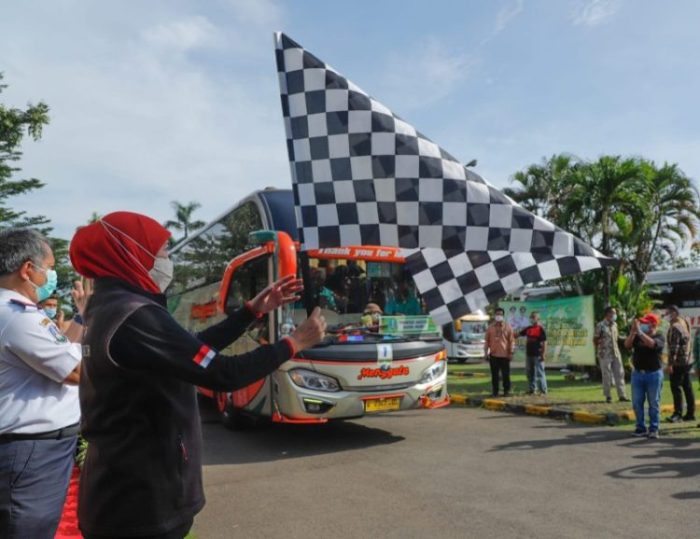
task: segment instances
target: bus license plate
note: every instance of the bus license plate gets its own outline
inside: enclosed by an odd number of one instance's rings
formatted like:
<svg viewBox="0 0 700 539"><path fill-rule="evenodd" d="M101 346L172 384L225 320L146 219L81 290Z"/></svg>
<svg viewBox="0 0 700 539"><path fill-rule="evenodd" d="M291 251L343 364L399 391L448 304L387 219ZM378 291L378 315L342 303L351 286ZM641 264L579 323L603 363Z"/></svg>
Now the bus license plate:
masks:
<svg viewBox="0 0 700 539"><path fill-rule="evenodd" d="M389 398L382 398L366 400L365 403L365 412L370 413L374 412L391 411L400 410L401 397L393 397Z"/></svg>

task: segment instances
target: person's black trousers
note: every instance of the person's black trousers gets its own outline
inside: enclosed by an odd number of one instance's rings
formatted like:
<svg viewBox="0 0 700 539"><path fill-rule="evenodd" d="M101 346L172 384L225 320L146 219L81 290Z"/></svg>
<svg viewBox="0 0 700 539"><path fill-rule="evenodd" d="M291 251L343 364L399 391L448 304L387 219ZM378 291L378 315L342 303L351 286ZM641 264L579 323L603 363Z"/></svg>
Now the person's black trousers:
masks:
<svg viewBox="0 0 700 539"><path fill-rule="evenodd" d="M491 373L492 387L492 394L497 396L499 389L500 374L502 376L504 393L509 393L511 389L510 372L510 360L506 358L502 358L493 356L489 356L489 361Z"/></svg>
<svg viewBox="0 0 700 539"><path fill-rule="evenodd" d="M73 466L77 436L73 435L63 439L36 439L9 441L0 441L0 538L5 539L53 539L60 520Z"/></svg>
<svg viewBox="0 0 700 539"><path fill-rule="evenodd" d="M693 418L695 417L695 397L690 378L691 365L679 366L674 365L670 378L670 382L674 405L674 415L683 415L683 396L685 396L687 409L686 416Z"/></svg>

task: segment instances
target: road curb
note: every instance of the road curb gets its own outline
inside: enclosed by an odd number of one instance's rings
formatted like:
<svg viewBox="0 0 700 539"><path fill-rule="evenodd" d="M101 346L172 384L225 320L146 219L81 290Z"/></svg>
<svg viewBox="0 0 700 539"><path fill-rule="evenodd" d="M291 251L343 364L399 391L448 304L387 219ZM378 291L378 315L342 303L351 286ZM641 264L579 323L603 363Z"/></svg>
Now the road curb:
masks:
<svg viewBox="0 0 700 539"><path fill-rule="evenodd" d="M625 410L620 412L592 413L585 411L571 411L558 408L549 405L529 404L513 404L501 399L472 397L465 395L451 395L452 404L483 408L489 410L507 412L520 415L529 415L556 419L585 424L601 424L614 425L626 421L633 421L635 417L633 410ZM661 409L666 412L667 404ZM669 406L671 412L673 407Z"/></svg>
<svg viewBox="0 0 700 539"><path fill-rule="evenodd" d="M458 372L454 373L450 373L450 376L453 376L459 378L485 378L490 377L490 375L486 373L480 372Z"/></svg>

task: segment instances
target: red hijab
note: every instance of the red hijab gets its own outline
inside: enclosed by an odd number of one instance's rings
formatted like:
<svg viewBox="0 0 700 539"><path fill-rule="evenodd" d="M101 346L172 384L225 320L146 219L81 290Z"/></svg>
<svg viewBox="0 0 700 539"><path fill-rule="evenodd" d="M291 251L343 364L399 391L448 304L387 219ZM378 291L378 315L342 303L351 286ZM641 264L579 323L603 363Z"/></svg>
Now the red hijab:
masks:
<svg viewBox="0 0 700 539"><path fill-rule="evenodd" d="M71 241L70 256L72 264L79 274L88 278L115 277L152 293L160 293L159 289L148 273L153 267L156 255L171 235L169 231L152 218L136 213L120 211L108 214L98 221L78 230Z"/></svg>

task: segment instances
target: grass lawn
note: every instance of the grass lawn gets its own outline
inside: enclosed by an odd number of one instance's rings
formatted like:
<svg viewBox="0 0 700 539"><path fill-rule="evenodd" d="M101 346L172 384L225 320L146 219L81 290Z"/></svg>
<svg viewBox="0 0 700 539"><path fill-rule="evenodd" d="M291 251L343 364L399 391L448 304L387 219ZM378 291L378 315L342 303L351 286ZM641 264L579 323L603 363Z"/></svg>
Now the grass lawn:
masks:
<svg viewBox="0 0 700 539"><path fill-rule="evenodd" d="M503 399L514 404L527 404L548 405L571 411L585 411L593 413L619 412L632 409L631 402L618 402L615 388L612 389L613 403L606 403L603 395L601 383L580 379L581 373L576 373L577 380L566 380L565 375L557 370L547 370L548 395L525 395L527 388L527 379L524 368L515 366L511 371L512 396ZM491 397L491 383L489 367L486 363L468 365L450 364L448 368L448 388L451 395L467 395L471 397ZM673 424L667 423L661 426L664 432L678 434L679 436L692 435L700 437L700 429L695 428L700 420L691 423ZM663 383L662 398L662 405L672 405L673 401L668 380ZM697 379L692 379L697 401L700 396ZM631 388L629 383L626 384L627 396L631 398ZM622 424L620 428L632 428L633 423ZM662 413L662 421L671 414ZM456 374L468 374L472 377L461 377Z"/></svg>

